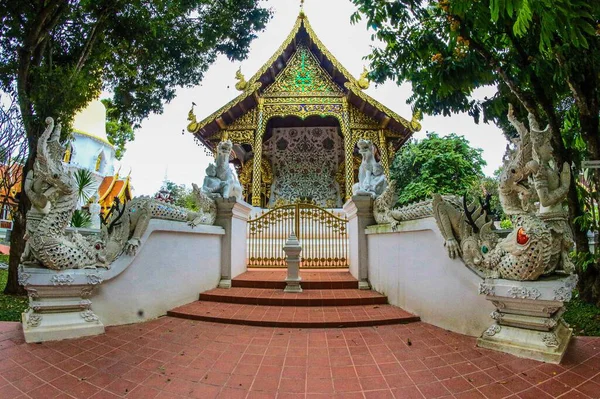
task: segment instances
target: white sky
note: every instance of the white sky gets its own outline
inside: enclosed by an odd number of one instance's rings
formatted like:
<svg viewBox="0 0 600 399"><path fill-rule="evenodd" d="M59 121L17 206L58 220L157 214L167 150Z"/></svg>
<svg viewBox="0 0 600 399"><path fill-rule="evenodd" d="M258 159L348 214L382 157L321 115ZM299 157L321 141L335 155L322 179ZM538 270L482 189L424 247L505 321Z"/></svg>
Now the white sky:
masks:
<svg viewBox="0 0 600 399"><path fill-rule="evenodd" d="M202 148L195 145L192 135L186 131L187 117L192 101L196 103L195 113L200 121L239 94L235 87L235 73L240 66L248 79L271 57L292 29L299 11L299 0L269 0L266 4L273 9L274 14L265 31L258 34L258 38L252 42L248 60L233 63L221 56L207 72L202 83L192 88L178 90L176 98L164 107L164 114L150 116L136 132L136 141L127 144L127 151L121 163L123 174L132 168L132 181L136 195L153 194L159 189L166 175L169 180L190 186L192 182L201 184L205 175L204 171L210 161ZM362 58L370 53L372 31L367 31L365 23L351 24L349 19L355 8L349 0L306 0L305 12L315 32L327 48L350 73L358 76L366 63ZM451 117L434 117L425 115L422 121L423 130L413 136L422 139L427 131L434 131L442 135L453 133L466 136L472 146L482 148L484 158L488 164L484 171L489 176L499 167L507 143L500 130L493 125L480 124L476 125L467 114L458 114ZM412 114L410 106L405 102L411 93L410 83L399 87L392 81L376 87L373 83L366 92L405 118L410 119ZM493 89L479 91L480 96L493 94Z"/></svg>

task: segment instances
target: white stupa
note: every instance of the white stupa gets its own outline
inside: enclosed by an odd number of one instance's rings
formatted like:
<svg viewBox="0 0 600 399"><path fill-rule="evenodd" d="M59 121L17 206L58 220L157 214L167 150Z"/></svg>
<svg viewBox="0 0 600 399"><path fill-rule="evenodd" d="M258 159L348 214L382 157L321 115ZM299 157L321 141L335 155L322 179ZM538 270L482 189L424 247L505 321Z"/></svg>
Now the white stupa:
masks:
<svg viewBox="0 0 600 399"><path fill-rule="evenodd" d="M98 99L90 102L87 107L75 115L73 123L73 137L65 154L64 163L70 166L70 169L85 169L90 170L97 178L99 184L105 176L113 176L115 169L114 165L116 161L114 147L108 140L106 132L106 109L103 103Z"/></svg>

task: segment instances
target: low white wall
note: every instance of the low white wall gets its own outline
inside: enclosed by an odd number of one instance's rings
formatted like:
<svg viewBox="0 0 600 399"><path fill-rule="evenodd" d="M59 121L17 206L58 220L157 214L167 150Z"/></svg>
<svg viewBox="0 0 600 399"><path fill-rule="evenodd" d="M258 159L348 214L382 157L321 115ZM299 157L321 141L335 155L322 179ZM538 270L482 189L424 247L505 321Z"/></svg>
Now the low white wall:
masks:
<svg viewBox="0 0 600 399"><path fill-rule="evenodd" d="M222 227L201 225L192 228L181 222L152 219L142 239L135 258L123 254L111 265L111 269L102 274L103 281L97 292L92 298L92 308L105 326L126 324L139 322L165 315L167 311L175 307L197 300L199 293L214 288L218 285L221 275L220 264L221 238L225 233Z"/></svg>
<svg viewBox="0 0 600 399"><path fill-rule="evenodd" d="M478 295L478 287L482 278L465 266L461 259L450 259L443 244L444 240L433 217L400 223L393 232L389 225L371 226L367 228L369 262L368 277L373 289L388 296L389 303L420 316L423 321L451 331L478 337L493 322L489 315L495 309L482 295Z"/></svg>

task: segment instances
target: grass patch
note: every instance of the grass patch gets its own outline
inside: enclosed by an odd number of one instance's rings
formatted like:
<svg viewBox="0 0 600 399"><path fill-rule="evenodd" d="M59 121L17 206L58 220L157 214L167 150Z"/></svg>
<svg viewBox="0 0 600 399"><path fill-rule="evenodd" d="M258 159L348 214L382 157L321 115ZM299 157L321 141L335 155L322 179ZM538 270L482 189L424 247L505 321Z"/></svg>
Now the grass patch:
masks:
<svg viewBox="0 0 600 399"><path fill-rule="evenodd" d="M29 302L27 296L21 296L5 295L3 291L7 281L8 274L8 270L0 270L0 321L21 321L21 313L25 311L28 307Z"/></svg>
<svg viewBox="0 0 600 399"><path fill-rule="evenodd" d="M563 316L563 317L573 330L574 334L582 336L600 336L600 308L585 302L580 299L577 291L574 291L573 298L566 306L567 309Z"/></svg>

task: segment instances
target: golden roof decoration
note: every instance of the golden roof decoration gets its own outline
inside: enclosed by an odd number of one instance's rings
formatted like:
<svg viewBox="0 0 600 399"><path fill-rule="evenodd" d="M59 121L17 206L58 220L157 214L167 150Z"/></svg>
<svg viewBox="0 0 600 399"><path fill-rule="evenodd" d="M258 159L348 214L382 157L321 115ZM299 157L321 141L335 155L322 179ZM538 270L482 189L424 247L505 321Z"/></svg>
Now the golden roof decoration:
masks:
<svg viewBox="0 0 600 399"><path fill-rule="evenodd" d="M357 82L358 87L364 90L368 89L370 85L370 81L368 78L368 73L369 73L366 67L363 67L363 71L360 76Z"/></svg>
<svg viewBox="0 0 600 399"><path fill-rule="evenodd" d="M243 91L248 87L248 83L245 79L244 75L241 71L241 65L240 67L237 72L236 71L235 77L238 82L235 84L235 88L239 91Z"/></svg>
<svg viewBox="0 0 600 399"><path fill-rule="evenodd" d="M300 45L284 69L278 75L274 83L265 89L264 95L289 96L325 96L330 95L339 96L343 95L341 88L335 84L329 76L321 67L315 57L309 49Z"/></svg>
<svg viewBox="0 0 600 399"><path fill-rule="evenodd" d="M236 89L243 91L227 104L199 122L192 116L193 112L188 115L188 131L195 134L201 141L205 142L217 133L235 123L246 113L257 106L261 98L268 97L271 102L279 102L294 98L309 97L319 97L323 99L330 97L346 98L349 103L367 113L369 117L376 119L382 128L387 128L404 135L406 139L415 131L420 130L420 125L401 117L362 91L369 87L368 71L365 67L358 80L344 68L323 44L313 30L305 14L301 11L290 33L276 51L250 79L246 80L239 68L236 74ZM311 76L306 76L309 65L313 72Z"/></svg>

